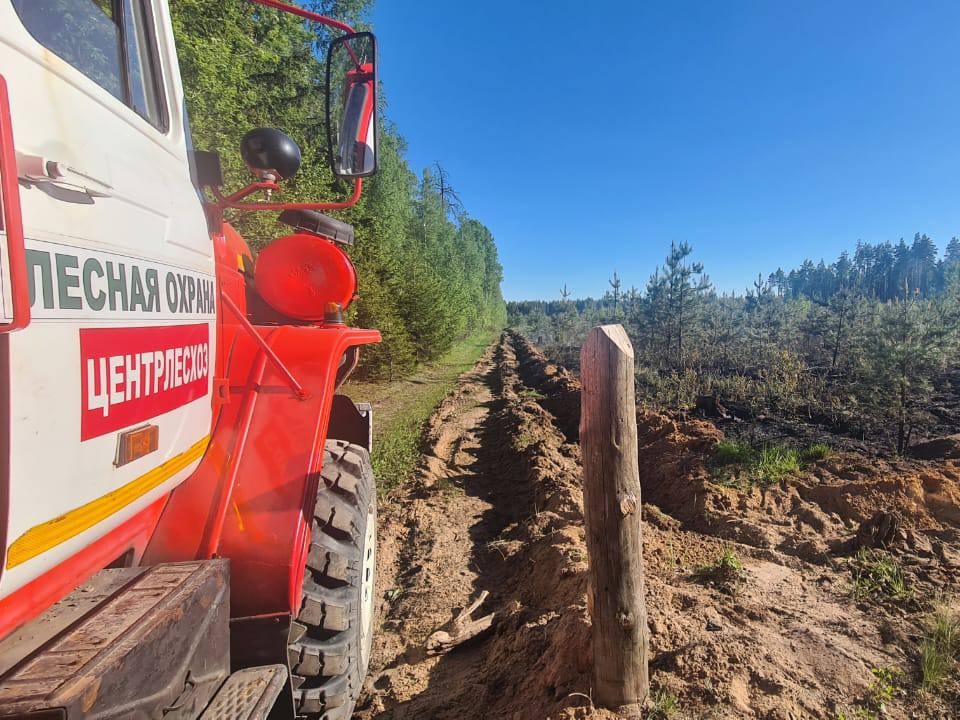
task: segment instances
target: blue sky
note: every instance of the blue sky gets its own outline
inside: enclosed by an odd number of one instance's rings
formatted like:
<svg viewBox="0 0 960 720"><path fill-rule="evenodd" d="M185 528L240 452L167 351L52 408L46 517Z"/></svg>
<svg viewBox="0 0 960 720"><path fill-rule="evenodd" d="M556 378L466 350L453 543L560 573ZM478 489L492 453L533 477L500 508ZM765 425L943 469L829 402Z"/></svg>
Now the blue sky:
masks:
<svg viewBox="0 0 960 720"><path fill-rule="evenodd" d="M690 1L652 2L471 2L378 0L372 17L380 42L381 75L388 98L388 114L409 142L408 159L415 171L439 160L470 211L494 232L505 271L504 292L507 299L556 298L564 282L575 296L601 295L614 268L628 286L642 287L673 241L689 241L719 290L743 290L758 273L794 267L807 257L831 259L860 240L876 242L926 231L942 248L951 235L960 233L960 2Z"/></svg>

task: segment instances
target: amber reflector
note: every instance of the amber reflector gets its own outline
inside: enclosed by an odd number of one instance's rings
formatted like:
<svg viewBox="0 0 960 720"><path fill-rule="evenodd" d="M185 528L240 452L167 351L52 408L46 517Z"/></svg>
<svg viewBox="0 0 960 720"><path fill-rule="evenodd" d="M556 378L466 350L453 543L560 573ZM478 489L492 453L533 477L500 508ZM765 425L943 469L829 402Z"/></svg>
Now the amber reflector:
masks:
<svg viewBox="0 0 960 720"><path fill-rule="evenodd" d="M147 425L139 428L121 433L119 437L117 454L115 465L119 467L124 465L157 450L159 437L159 427L155 425Z"/></svg>

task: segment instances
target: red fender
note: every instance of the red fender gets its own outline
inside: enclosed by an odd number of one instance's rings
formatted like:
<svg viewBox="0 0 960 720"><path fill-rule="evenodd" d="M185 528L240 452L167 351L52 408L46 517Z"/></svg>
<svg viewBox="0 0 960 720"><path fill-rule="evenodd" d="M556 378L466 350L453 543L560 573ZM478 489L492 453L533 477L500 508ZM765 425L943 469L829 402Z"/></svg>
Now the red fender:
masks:
<svg viewBox="0 0 960 720"><path fill-rule="evenodd" d="M231 616L236 617L295 612L299 608L305 559L308 549L312 518L339 361L348 347L381 341L379 332L339 326L283 326L255 326L256 330L308 393L301 400L254 340L242 333L237 334L232 351L231 368L249 368L242 384L231 384L208 448L196 472L172 493L143 559L144 564L216 556L231 559Z"/></svg>

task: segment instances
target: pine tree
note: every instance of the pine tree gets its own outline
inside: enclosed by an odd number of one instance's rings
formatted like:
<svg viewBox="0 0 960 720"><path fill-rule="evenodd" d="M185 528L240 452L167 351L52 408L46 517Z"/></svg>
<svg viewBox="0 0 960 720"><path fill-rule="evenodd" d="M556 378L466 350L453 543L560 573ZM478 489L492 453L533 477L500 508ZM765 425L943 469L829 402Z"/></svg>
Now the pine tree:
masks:
<svg viewBox="0 0 960 720"><path fill-rule="evenodd" d="M641 325L646 336L646 344L649 349L650 363L659 368L669 365L672 353L674 333L674 325L671 315L672 310L667 279L659 266L648 280L644 297L638 313L638 324Z"/></svg>
<svg viewBox="0 0 960 720"><path fill-rule="evenodd" d="M918 292L910 292L905 283L903 294L899 299L880 305L876 323L872 330L865 357L867 364L867 384L864 392L866 402L873 406L878 415L889 417L896 427L896 451L902 455L909 445L913 432L923 418L923 407L932 389L932 379L942 370L955 330L939 322L932 303L921 298Z"/></svg>
<svg viewBox="0 0 960 720"><path fill-rule="evenodd" d="M619 317L620 291L621 281L619 276L615 270L608 282L611 287L611 293L613 305L612 322L617 322Z"/></svg>
<svg viewBox="0 0 960 720"><path fill-rule="evenodd" d="M927 296L935 289L937 272L936 264L937 256L937 249L931 238L926 235L917 233L910 249L910 265L911 287L916 287L923 296Z"/></svg>
<svg viewBox="0 0 960 720"><path fill-rule="evenodd" d="M948 243L945 250L944 259L947 264L950 264L960 262L960 240L954 235Z"/></svg>
<svg viewBox="0 0 960 720"><path fill-rule="evenodd" d="M757 279L753 281L752 287L747 290L745 298L745 307L749 323L749 334L754 344L753 350L755 359L758 363L762 363L767 347L766 342L771 330L768 321L769 307L773 300L773 296L768 283L763 280L762 274L758 274Z"/></svg>
<svg viewBox="0 0 960 720"><path fill-rule="evenodd" d="M696 321L702 300L711 287L709 279L705 274L702 263L686 261L693 251L692 246L684 242L679 244L671 243L671 249L665 261L664 281L666 285L669 320L672 329L670 335L676 338L675 357L677 366L683 367L685 359L684 350L684 341L690 326Z"/></svg>

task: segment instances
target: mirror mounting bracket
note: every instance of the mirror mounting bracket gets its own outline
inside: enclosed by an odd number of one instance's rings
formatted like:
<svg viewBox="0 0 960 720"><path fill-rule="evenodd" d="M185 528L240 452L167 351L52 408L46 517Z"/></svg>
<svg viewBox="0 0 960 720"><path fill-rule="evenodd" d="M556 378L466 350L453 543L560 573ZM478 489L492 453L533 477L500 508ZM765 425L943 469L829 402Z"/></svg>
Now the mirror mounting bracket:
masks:
<svg viewBox="0 0 960 720"><path fill-rule="evenodd" d="M306 10L279 0L247 0L250 2L272 8L304 18L342 31L350 34L354 33L354 29L349 25L326 16Z"/></svg>
<svg viewBox="0 0 960 720"><path fill-rule="evenodd" d="M327 202L242 202L243 199L254 193L262 190L280 192L280 187L276 183L268 182L253 182L240 190L228 196L222 195L218 188L211 188L217 200L214 204L219 211L230 209L249 211L313 210L322 211L346 209L355 205L360 199L362 192L362 178L355 178L353 191L350 197L343 201Z"/></svg>
<svg viewBox="0 0 960 720"><path fill-rule="evenodd" d="M361 177L355 177L353 191L347 200L331 202L246 202L242 201L257 191L267 191L268 197L274 192L279 192L281 187L275 182L262 180L251 183L237 192L224 196L219 187L210 187L216 200L207 204L211 217L222 219L222 212L227 209L247 211L258 211L308 210L325 211L342 210L356 205L362 194L363 181ZM341 31L351 35L355 33L354 28L347 24L324 15L300 8L282 0L247 0L250 2L291 14Z"/></svg>

